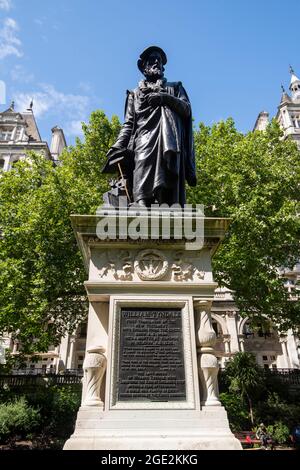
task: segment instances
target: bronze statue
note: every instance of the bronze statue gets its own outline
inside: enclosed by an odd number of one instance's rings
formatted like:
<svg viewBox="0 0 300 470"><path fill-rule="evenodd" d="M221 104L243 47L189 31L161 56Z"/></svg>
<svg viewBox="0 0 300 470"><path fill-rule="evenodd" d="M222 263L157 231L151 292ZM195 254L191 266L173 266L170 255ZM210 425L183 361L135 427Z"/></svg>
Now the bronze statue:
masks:
<svg viewBox="0 0 300 470"><path fill-rule="evenodd" d="M167 61L166 53L158 46L151 46L143 51L137 63L139 69L145 77L133 91L128 91L125 110L125 120L116 142L110 149L107 155L108 160L103 170L104 174L120 169L122 180L126 179L126 193L133 203L139 206L149 207L153 203L166 203L170 205L177 203L184 205L185 201L185 179L191 187L196 185L196 177L193 138L191 107L187 93L180 82L168 82L164 77L164 66Z"/></svg>

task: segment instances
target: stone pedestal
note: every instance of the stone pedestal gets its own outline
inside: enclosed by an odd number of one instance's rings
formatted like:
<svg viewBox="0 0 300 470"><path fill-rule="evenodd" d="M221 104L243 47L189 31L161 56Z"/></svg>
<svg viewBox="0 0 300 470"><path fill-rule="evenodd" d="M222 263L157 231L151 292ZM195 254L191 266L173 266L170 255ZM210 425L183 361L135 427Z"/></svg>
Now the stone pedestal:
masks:
<svg viewBox="0 0 300 470"><path fill-rule="evenodd" d="M96 216L72 216L72 222L89 277L85 284L90 303L84 371L82 404L78 414L74 433L63 447L68 450L83 449L112 450L125 449L175 449L241 449L240 443L230 431L226 412L219 402L217 377L218 363L214 353L215 333L211 326L210 307L216 285L212 278L211 257L224 236L229 221L225 219L204 218L197 212L159 212L158 217L147 224L148 211L128 216L127 210L101 212ZM203 240L192 246L185 230L178 231L180 224L196 228L203 224ZM96 235L102 234L105 223L109 229L109 238L101 239ZM112 232L115 223L118 230Z"/></svg>

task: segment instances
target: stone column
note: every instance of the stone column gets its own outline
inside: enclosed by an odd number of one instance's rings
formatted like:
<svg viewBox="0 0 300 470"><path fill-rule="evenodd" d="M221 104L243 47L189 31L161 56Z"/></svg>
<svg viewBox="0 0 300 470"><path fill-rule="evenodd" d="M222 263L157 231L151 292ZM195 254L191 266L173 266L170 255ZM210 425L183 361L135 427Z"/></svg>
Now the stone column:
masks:
<svg viewBox="0 0 300 470"><path fill-rule="evenodd" d="M74 334L69 337L69 353L67 361L67 369L74 369L74 365L75 359L74 357L75 351L76 335Z"/></svg>
<svg viewBox="0 0 300 470"><path fill-rule="evenodd" d="M196 338L198 361L198 370L200 382L200 397L202 406L220 406L217 375L218 375L218 363L213 346L216 341L216 334L212 327L211 316L210 310L212 301L208 300L196 300L194 303L196 326Z"/></svg>
<svg viewBox="0 0 300 470"><path fill-rule="evenodd" d="M224 347L226 355L229 355L230 353L230 343L231 339L230 335L223 335L223 339Z"/></svg>
<svg viewBox="0 0 300 470"><path fill-rule="evenodd" d="M285 363L284 368L290 368L290 364L287 347L287 336L281 336L280 334L279 341L280 342L283 354L284 362Z"/></svg>
<svg viewBox="0 0 300 470"><path fill-rule="evenodd" d="M67 335L62 338L59 348L59 359L56 372L60 372L60 371L64 372L67 368L67 362L69 347L69 334L65 334Z"/></svg>
<svg viewBox="0 0 300 470"><path fill-rule="evenodd" d="M84 372L83 383L83 397L82 404L84 407L89 406L96 407L100 407L103 411L104 404L100 397L100 392L102 380L106 369L106 358L104 354L105 350L102 346L95 346L88 349L84 360L83 367Z"/></svg>
<svg viewBox="0 0 300 470"><path fill-rule="evenodd" d="M231 351L232 353L239 352L238 330L237 329L237 316L236 311L233 311L230 310L226 311L226 317L225 315L228 332L230 335L231 341L230 339Z"/></svg>
<svg viewBox="0 0 300 470"><path fill-rule="evenodd" d="M244 345L244 341L245 341L244 335L238 335L238 336L240 351L243 352L245 351Z"/></svg>

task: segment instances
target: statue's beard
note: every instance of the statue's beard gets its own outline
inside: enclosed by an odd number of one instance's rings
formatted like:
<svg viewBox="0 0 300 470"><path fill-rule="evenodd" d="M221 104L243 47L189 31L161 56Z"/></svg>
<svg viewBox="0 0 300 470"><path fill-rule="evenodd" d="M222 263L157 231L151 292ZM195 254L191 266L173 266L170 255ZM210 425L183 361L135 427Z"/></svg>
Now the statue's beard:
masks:
<svg viewBox="0 0 300 470"><path fill-rule="evenodd" d="M153 65L151 66L145 66L144 71L144 75L146 79L152 81L157 80L163 78L163 70L159 67L157 65Z"/></svg>

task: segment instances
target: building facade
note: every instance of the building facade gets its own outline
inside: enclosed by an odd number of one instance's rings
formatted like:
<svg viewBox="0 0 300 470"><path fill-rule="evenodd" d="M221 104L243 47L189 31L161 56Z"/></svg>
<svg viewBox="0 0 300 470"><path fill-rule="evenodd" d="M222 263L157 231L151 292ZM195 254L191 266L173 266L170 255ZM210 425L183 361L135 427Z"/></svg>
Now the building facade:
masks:
<svg viewBox="0 0 300 470"><path fill-rule="evenodd" d="M276 116L276 118L284 132L284 138L290 138L295 141L300 149L300 80L296 75L291 66L290 68L290 83L289 88L290 94L288 94L282 85L282 93L280 102ZM269 113L263 110L258 116L253 130L265 130L269 122Z"/></svg>
<svg viewBox="0 0 300 470"><path fill-rule="evenodd" d="M59 155L66 146L66 141L62 129L56 126L52 130L52 136L50 150L47 142L42 140L38 129L33 110L33 104L31 103L28 109L23 112L17 112L14 108L14 102L12 102L9 108L0 113L0 171L9 171L15 162L27 158L28 151L33 151L43 156L47 159L52 160L55 162L59 160Z"/></svg>

